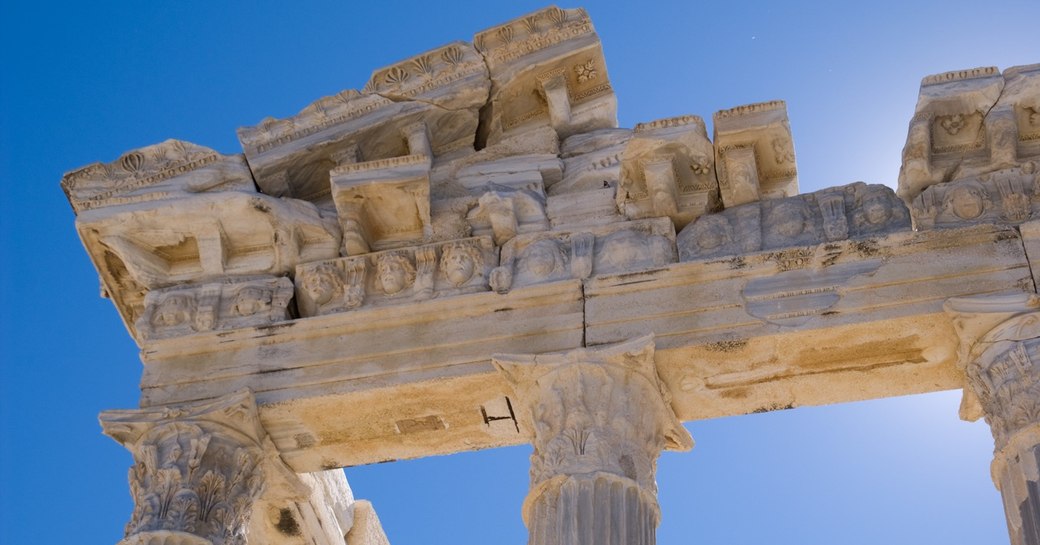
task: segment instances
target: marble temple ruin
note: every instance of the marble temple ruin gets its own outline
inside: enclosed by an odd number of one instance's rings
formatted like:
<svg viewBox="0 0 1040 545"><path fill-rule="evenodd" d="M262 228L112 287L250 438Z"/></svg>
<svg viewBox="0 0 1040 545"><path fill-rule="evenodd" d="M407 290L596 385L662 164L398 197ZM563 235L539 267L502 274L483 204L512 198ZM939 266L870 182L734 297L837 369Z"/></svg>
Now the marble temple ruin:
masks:
<svg viewBox="0 0 1040 545"><path fill-rule="evenodd" d="M598 37L585 10L550 7L374 71L366 86L320 99L293 116L237 130L244 153L225 155L189 142L169 140L67 173L62 180L79 235L144 362L139 408L101 413L103 432L131 450L130 490L135 506L120 545L227 545L248 543L378 545L387 541L371 505L352 497L340 467L532 443L530 494L520 507L533 544L652 545L661 513L656 499L655 464L661 450L688 450L694 444L682 421L962 388L961 418L987 420L996 443L991 477L1002 494L1012 544L1040 544L1040 299L1037 295L1040 249L1040 65L954 71L924 78L904 149L897 190L858 182L801 195L793 140L783 100L739 106L713 114L711 136L702 117L687 114L618 128L617 105Z"/></svg>

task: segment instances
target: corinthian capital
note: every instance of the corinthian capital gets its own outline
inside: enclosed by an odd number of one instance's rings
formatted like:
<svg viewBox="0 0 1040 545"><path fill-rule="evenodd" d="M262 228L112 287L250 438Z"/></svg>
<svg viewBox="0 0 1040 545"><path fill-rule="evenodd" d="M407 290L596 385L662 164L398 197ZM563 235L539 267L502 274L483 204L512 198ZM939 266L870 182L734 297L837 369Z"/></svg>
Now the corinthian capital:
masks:
<svg viewBox="0 0 1040 545"><path fill-rule="evenodd" d="M649 491L655 491L654 475L657 456L663 449L686 450L692 447L692 440L671 409L669 393L658 377L654 361L654 341L651 335L621 344L542 355L495 355L492 361L511 383L522 406L521 419L534 434L531 476L533 486L559 475L573 475L603 472L630 479Z"/></svg>
<svg viewBox="0 0 1040 545"><path fill-rule="evenodd" d="M272 468L265 455L266 436L259 421L253 396L246 390L205 404L176 408L162 408L103 412L99 417L105 433L129 449L135 461L129 472L130 489L135 505L122 545L230 545L244 543L245 528L254 503L264 487L264 475Z"/></svg>
<svg viewBox="0 0 1040 545"><path fill-rule="evenodd" d="M955 328L960 339L959 364L966 375L965 399L962 404L962 417L972 420L984 415L991 427L997 449L1001 449L1020 431L1040 424L1040 299L1035 294L1021 294L950 299L944 307L953 319Z"/></svg>

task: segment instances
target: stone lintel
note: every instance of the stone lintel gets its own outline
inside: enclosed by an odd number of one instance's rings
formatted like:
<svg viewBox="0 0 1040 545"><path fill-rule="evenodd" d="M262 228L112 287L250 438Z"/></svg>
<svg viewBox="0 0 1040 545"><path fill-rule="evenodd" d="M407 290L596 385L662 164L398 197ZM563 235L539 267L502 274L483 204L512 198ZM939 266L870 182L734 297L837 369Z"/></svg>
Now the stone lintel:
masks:
<svg viewBox="0 0 1040 545"><path fill-rule="evenodd" d="M406 306L366 307L350 312L305 318L270 326L201 334L146 343L141 357L145 363L141 402L147 407L216 397L231 389L248 387L258 395L262 420L285 459L297 472L492 447L523 442L509 416L506 385L489 364L493 352L517 352L536 347L543 351L571 349L582 345L581 281L569 280L515 290L505 295L487 292L423 301ZM327 418L329 414L351 414L351 418Z"/></svg>
<svg viewBox="0 0 1040 545"><path fill-rule="evenodd" d="M956 367L957 340L942 305L951 296L1007 292L1033 292L1032 277L1017 232L1011 228L979 226L948 232L899 232L880 237L676 264L660 270L595 277L585 283L586 343L595 344L617 342L650 332L655 334L660 375L674 394L676 411L684 421L798 406L823 404L957 388L962 380Z"/></svg>

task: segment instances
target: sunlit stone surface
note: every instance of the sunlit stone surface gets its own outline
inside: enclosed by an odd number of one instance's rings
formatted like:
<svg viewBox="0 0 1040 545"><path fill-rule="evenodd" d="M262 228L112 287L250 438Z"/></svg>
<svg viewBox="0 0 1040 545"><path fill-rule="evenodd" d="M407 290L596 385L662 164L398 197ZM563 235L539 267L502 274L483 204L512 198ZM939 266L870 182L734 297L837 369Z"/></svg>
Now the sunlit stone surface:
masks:
<svg viewBox="0 0 1040 545"><path fill-rule="evenodd" d="M172 139L67 173L62 181L83 243L144 361L139 409L102 413L103 429L135 456L129 479L135 505L122 545L271 543L381 545L387 542L371 504L353 499L340 467L533 442L530 494L522 510L534 544L651 544L662 515L656 501L655 464L660 450L692 447L681 421L964 387L963 417L988 419L995 437L994 480L1003 495L1013 544L1040 544L1040 397L1035 260L1040 259L1040 65L955 71L924 78L909 130L897 189L855 181L799 195L794 134L783 100L738 106L714 113L710 133L703 118L683 112L627 128L617 127L617 104L600 42L585 10L549 7L373 71L367 86L319 99L296 115L237 130L244 154L226 155Z"/></svg>

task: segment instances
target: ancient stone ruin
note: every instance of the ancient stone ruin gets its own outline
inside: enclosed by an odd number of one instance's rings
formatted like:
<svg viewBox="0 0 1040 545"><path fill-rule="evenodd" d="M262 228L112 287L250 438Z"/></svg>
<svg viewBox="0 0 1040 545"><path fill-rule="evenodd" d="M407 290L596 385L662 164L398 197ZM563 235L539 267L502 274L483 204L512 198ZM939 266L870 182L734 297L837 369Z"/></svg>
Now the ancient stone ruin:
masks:
<svg viewBox="0 0 1040 545"><path fill-rule="evenodd" d="M375 71L365 88L322 98L288 119L269 119L238 131L244 154L228 155L173 139L69 172L61 182L103 286L142 351L141 409L102 412L103 431L133 452L130 486L135 505L122 545L375 544L387 542L369 503L354 500L339 467L532 442L531 491L522 508L532 544L651 544L661 514L656 499L655 464L662 449L687 450L694 444L681 421L963 387L962 418L988 420L995 440L993 479L1003 494L1012 544L1040 544L1040 302L1033 262L1040 259L1040 65L955 71L924 78L904 153L897 191L859 182L800 195L793 139L782 100L716 111L710 136L702 118L688 114L617 128L616 103L599 40L585 11L550 7Z"/></svg>

